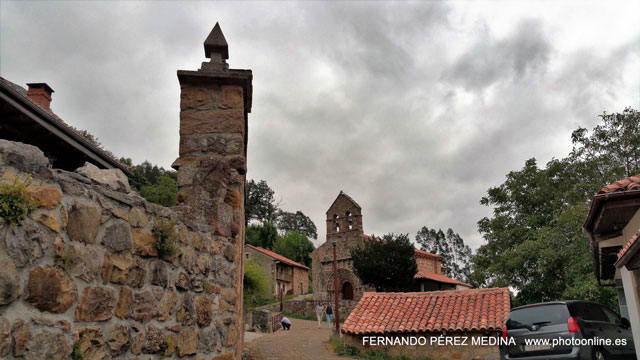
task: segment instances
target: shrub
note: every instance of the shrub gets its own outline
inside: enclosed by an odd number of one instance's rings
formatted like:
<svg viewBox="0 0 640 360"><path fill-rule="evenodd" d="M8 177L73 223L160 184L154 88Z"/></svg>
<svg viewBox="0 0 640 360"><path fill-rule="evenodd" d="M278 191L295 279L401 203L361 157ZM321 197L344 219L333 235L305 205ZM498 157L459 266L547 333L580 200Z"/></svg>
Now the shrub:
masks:
<svg viewBox="0 0 640 360"><path fill-rule="evenodd" d="M71 354L71 359L74 360L81 360L85 359L85 355L82 352L80 348L80 344L79 342L75 342L73 346L73 350Z"/></svg>
<svg viewBox="0 0 640 360"><path fill-rule="evenodd" d="M79 259L77 254L75 250L72 246L68 246L64 249L64 253L60 256L55 259L54 265L58 267L63 270L67 274L69 274L73 267L78 263Z"/></svg>
<svg viewBox="0 0 640 360"><path fill-rule="evenodd" d="M14 178L14 182L11 184L5 184L0 189L0 217L13 226L17 226L30 212L36 209L33 197L26 192L27 187L31 184L32 180L31 176L27 174L27 178L23 181L17 177Z"/></svg>
<svg viewBox="0 0 640 360"><path fill-rule="evenodd" d="M262 269L258 263L250 259L245 262L244 271L244 302L247 307L253 307L258 306L263 303L265 299L271 297L270 289L271 282L267 276L263 273Z"/></svg>
<svg viewBox="0 0 640 360"><path fill-rule="evenodd" d="M156 238L154 245L157 250L160 257L169 257L175 255L178 249L175 245L177 237L177 231L176 227L178 219L168 219L161 217L155 219L152 231Z"/></svg>

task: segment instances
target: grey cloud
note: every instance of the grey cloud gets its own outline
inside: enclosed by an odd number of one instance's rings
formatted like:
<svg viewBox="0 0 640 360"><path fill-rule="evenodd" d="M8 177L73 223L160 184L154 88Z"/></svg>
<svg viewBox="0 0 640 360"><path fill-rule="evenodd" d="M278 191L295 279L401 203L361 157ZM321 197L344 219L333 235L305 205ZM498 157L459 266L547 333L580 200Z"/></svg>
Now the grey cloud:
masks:
<svg viewBox="0 0 640 360"><path fill-rule="evenodd" d="M177 157L179 93L176 69L197 69L204 58L201 44L215 22L219 21L229 44L231 68L252 68L254 75L253 109L249 117L249 178L266 179L289 211L301 210L313 219L319 231L319 243L324 241L325 211L342 189L363 205L365 231L369 233L410 233L411 238L421 226L452 228L475 248L482 242L475 223L491 211L477 203L489 187L502 183L507 172L520 167L528 157L538 157L541 163L567 153L570 131L578 124L595 120L594 108L610 108L622 90L622 81L602 86L608 79L620 79L623 70L638 53L638 47L624 47L625 52L598 53L591 48L559 60L553 35L545 19L525 19L505 34L492 34L491 19L453 26L452 19L460 16L445 2L409 3L279 3L248 2L48 3L2 1L0 5L0 71L13 82L46 81L55 88L53 109L72 125L92 131L114 153L167 166ZM451 40L464 37L466 48ZM550 58L561 65L551 72Z"/></svg>
<svg viewBox="0 0 640 360"><path fill-rule="evenodd" d="M504 80L516 81L530 73L540 74L544 72L552 50L551 46L543 30L543 26L540 21L532 20L523 20L511 36L503 39L495 40L485 33L486 38L478 39L477 43L466 53L460 57L448 73L444 74L444 79L463 84L466 88L474 90L481 90L497 82Z"/></svg>

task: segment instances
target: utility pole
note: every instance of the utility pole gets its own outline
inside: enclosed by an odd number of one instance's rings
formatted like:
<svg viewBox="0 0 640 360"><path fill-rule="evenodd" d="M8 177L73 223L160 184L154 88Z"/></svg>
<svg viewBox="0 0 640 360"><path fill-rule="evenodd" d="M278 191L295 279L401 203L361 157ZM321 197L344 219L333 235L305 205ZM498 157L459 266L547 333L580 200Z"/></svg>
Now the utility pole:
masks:
<svg viewBox="0 0 640 360"><path fill-rule="evenodd" d="M332 243L333 247L333 260L334 282L334 294L335 304L334 308L335 318L336 334L340 337L340 331L339 308L338 285L337 262L336 247L337 243L335 241Z"/></svg>

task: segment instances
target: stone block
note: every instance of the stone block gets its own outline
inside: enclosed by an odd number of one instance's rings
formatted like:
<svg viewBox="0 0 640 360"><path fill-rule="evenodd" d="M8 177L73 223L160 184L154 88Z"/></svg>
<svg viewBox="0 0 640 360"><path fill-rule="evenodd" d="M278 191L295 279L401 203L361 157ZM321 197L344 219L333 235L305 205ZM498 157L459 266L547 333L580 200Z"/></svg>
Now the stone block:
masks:
<svg viewBox="0 0 640 360"><path fill-rule="evenodd" d="M121 191L127 193L131 192L127 176L119 169L101 169L94 165L88 162L86 162L84 166L76 169L76 172L89 178L97 183L105 185L115 191Z"/></svg>
<svg viewBox="0 0 640 360"><path fill-rule="evenodd" d="M34 335L27 343L24 354L25 360L41 360L45 359L50 360L69 360L72 350L72 345L66 336L58 332L53 332L45 330Z"/></svg>
<svg viewBox="0 0 640 360"><path fill-rule="evenodd" d="M184 329L178 334L178 339L177 344L178 352L181 357L196 354L198 346L198 335L197 330L194 326L190 328Z"/></svg>
<svg viewBox="0 0 640 360"><path fill-rule="evenodd" d="M156 250L155 245L156 238L149 230L145 229L135 229L132 231L134 247L136 254L140 255L145 257L158 256L157 248Z"/></svg>
<svg viewBox="0 0 640 360"><path fill-rule="evenodd" d="M84 288L82 295L75 312L76 321L105 321L109 319L113 316L116 305L115 291L109 288L89 286Z"/></svg>
<svg viewBox="0 0 640 360"><path fill-rule="evenodd" d="M78 345L79 349L83 355L83 359L90 360L101 360L105 358L104 345L104 339L102 329L97 327L83 327L74 329L74 337L75 341Z"/></svg>
<svg viewBox="0 0 640 360"><path fill-rule="evenodd" d="M143 323L146 323L152 319L157 315L158 311L157 303L154 297L150 291L145 291L143 292L135 293L133 297L133 302L131 308L131 312L130 317L134 319Z"/></svg>
<svg viewBox="0 0 640 360"><path fill-rule="evenodd" d="M157 319L160 321L170 321L173 317L179 297L177 291L166 291L163 296L160 306Z"/></svg>
<svg viewBox="0 0 640 360"><path fill-rule="evenodd" d="M231 86L227 85L221 87L220 95L218 99L218 104L217 104L220 109L244 109L243 95L243 91L242 87L238 86Z"/></svg>
<svg viewBox="0 0 640 360"><path fill-rule="evenodd" d="M31 335L30 327L29 323L21 319L15 319L13 326L13 338L14 346L13 355L17 357L23 356L26 348L26 345Z"/></svg>
<svg viewBox="0 0 640 360"><path fill-rule="evenodd" d="M219 133L240 133L244 135L244 114L242 109L231 109L229 110L220 110L198 111L187 110L180 113L180 135Z"/></svg>
<svg viewBox="0 0 640 360"><path fill-rule="evenodd" d="M50 267L44 267L40 266L33 269L29 272L27 287L28 295L26 301L33 306L40 310L55 313L62 313L68 310L74 304L77 299L77 288L75 283L64 274L61 270Z"/></svg>
<svg viewBox="0 0 640 360"><path fill-rule="evenodd" d="M1 248L0 251L0 269L3 269L0 272L0 305L6 305L11 303L17 299L22 293L21 282L18 272L14 263Z"/></svg>
<svg viewBox="0 0 640 360"><path fill-rule="evenodd" d="M129 224L124 221L114 221L105 225L105 229L100 242L108 249L113 252L119 252L131 250L133 245L131 231Z"/></svg>
<svg viewBox="0 0 640 360"><path fill-rule="evenodd" d="M71 240L89 244L94 243L101 220L101 213L97 206L89 202L81 200L76 200L70 210L67 228L67 232Z"/></svg>
<svg viewBox="0 0 640 360"><path fill-rule="evenodd" d="M0 316L0 356L4 357L10 353L11 349L11 324L9 320L4 316Z"/></svg>
<svg viewBox="0 0 640 360"><path fill-rule="evenodd" d="M129 317L131 310L131 306L133 302L133 293L131 289L125 286L121 287L119 297L116 308L115 313L116 316L121 319L125 319Z"/></svg>
<svg viewBox="0 0 640 360"><path fill-rule="evenodd" d="M56 187L52 186L33 184L26 188L26 193L34 198L34 203L40 208L51 210L56 208L60 203L62 198L62 194L60 190Z"/></svg>
<svg viewBox="0 0 640 360"><path fill-rule="evenodd" d="M202 88L182 87L181 92L181 101L180 106L181 110L207 110L212 109L212 105L210 96L208 90Z"/></svg>
<svg viewBox="0 0 640 360"><path fill-rule="evenodd" d="M112 327L107 340L109 351L112 356L119 356L125 354L129 348L131 343L130 338L130 328L125 324L117 324Z"/></svg>

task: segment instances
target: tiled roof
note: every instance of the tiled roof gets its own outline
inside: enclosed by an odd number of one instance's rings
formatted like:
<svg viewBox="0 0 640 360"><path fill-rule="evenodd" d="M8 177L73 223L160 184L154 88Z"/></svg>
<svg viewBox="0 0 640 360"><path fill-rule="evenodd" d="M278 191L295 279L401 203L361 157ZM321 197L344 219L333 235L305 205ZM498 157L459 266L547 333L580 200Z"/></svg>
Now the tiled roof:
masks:
<svg viewBox="0 0 640 360"><path fill-rule="evenodd" d="M597 195L610 193L617 192L621 192L635 190L637 191L640 190L640 174L629 177L625 179L617 181L600 189L597 193Z"/></svg>
<svg viewBox="0 0 640 360"><path fill-rule="evenodd" d="M431 258L436 258L440 259L443 257L439 255L438 255L425 251L417 249L415 249L415 255L417 256L421 256Z"/></svg>
<svg viewBox="0 0 640 360"><path fill-rule="evenodd" d="M281 261L290 265L302 268L309 270L309 268L308 267L298 263L283 256L276 253L263 248L254 246L249 244L245 245L255 250L271 257L277 260Z"/></svg>
<svg viewBox="0 0 640 360"><path fill-rule="evenodd" d="M640 242L639 237L640 239L640 228L637 233L631 237L631 238L627 243L619 252L617 256L618 259L622 258L628 251L631 247L633 245L637 242Z"/></svg>
<svg viewBox="0 0 640 360"><path fill-rule="evenodd" d="M419 269L414 278L417 279L427 279L439 282L451 284L467 286L471 289L472 285L465 283L459 281L448 277L443 275L437 274L423 270Z"/></svg>
<svg viewBox="0 0 640 360"><path fill-rule="evenodd" d="M111 154L107 151L96 145L87 139L74 127L68 124L61 118L50 109L46 109L36 102L30 99L25 88L22 87L0 76L0 82L4 84L11 89L22 96L25 100L36 106L46 113L58 123L69 130L70 130L82 138L86 142L85 146L93 147L94 148L105 157L107 157L118 163L121 167L130 171L131 167L126 164L122 163Z"/></svg>
<svg viewBox="0 0 640 360"><path fill-rule="evenodd" d="M354 334L377 334L405 332L429 332L487 330L495 330L500 329L507 319L510 309L510 297L508 288L490 288L482 289L441 291L410 293L365 293L343 325L343 332Z"/></svg>

